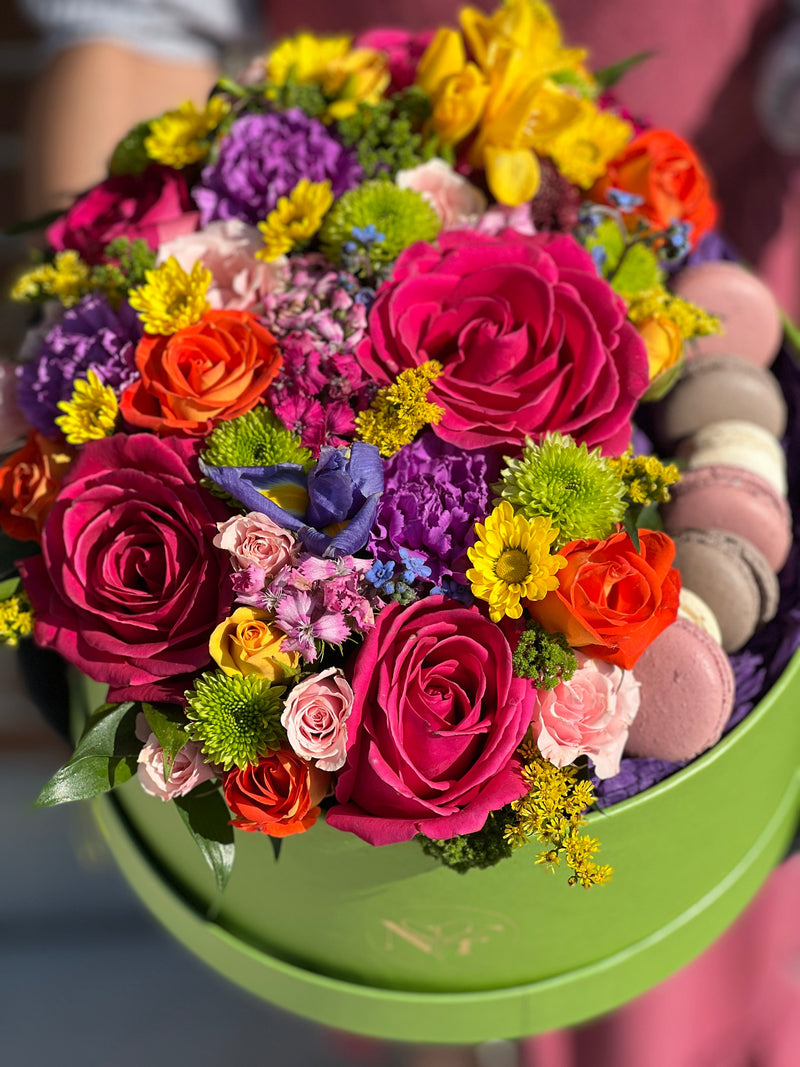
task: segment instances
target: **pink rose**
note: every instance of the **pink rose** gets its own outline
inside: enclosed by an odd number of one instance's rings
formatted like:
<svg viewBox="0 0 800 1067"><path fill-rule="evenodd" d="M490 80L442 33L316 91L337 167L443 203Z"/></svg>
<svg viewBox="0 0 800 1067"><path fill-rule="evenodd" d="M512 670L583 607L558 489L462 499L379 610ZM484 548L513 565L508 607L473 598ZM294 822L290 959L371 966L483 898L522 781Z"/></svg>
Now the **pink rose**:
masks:
<svg viewBox="0 0 800 1067"><path fill-rule="evenodd" d="M434 359L443 364L443 375L433 383L428 396L445 410L441 421L432 428L440 438L468 449L497 445L522 446L527 435L538 441L547 431L559 431L615 455L629 445L631 413L648 386L648 361L644 343L626 317L625 304L597 274L591 256L570 236L541 234L526 236L507 230L495 237L468 231L445 231L435 247L419 241L399 256L392 279L380 288L369 315L368 336L358 345L357 356L367 376L384 385L394 380L399 372Z"/></svg>
<svg viewBox="0 0 800 1067"><path fill-rule="evenodd" d="M55 250L74 249L87 263L94 264L102 262L104 247L115 238L143 239L154 251L163 242L195 229L199 215L195 208L183 175L166 167L151 166L140 176L125 176L109 178L95 186L45 231L48 241Z"/></svg>
<svg viewBox="0 0 800 1067"><path fill-rule="evenodd" d="M577 651L578 669L569 681L562 682L550 691L537 690L534 714L534 734L541 754L558 768L571 764L582 754L592 758L598 778L609 778L619 773L620 759L627 739L629 728L639 710L640 686L632 672L603 661L592 659Z"/></svg>
<svg viewBox="0 0 800 1067"><path fill-rule="evenodd" d="M218 524L218 534L214 537L213 546L231 553L232 565L236 571L243 571L254 567L263 573L263 582L274 576L285 566L294 561L296 539L291 532L280 527L265 515L257 512L251 512L243 516L236 516ZM250 585L256 575L251 571Z"/></svg>
<svg viewBox="0 0 800 1067"><path fill-rule="evenodd" d="M531 202L527 201L517 206L510 206L499 204L493 204L478 221L475 228L481 233L494 236L510 228L523 235L531 236L536 232L531 213Z"/></svg>
<svg viewBox="0 0 800 1067"><path fill-rule="evenodd" d="M341 672L334 667L308 678L294 687L286 699L281 721L287 732L289 744L298 756L315 764L320 770L332 772L340 769L344 763L348 736L347 721L350 715L354 698L353 690Z"/></svg>
<svg viewBox="0 0 800 1067"><path fill-rule="evenodd" d="M391 77L391 83L386 95L394 93L413 85L418 63L434 36L434 31L412 33L404 29L386 28L377 28L359 35L354 44L354 48L371 48L386 54Z"/></svg>
<svg viewBox="0 0 800 1067"><path fill-rule="evenodd" d="M239 219L210 222L204 229L179 236L165 243L160 247L157 259L158 266L173 256L188 274L198 260L212 273L213 278L208 293L208 301L213 309L252 311L264 295L284 286L288 275L288 262L284 256L270 263L257 259L255 253L265 246L258 230Z"/></svg>
<svg viewBox="0 0 800 1067"><path fill-rule="evenodd" d="M476 226L487 205L486 197L480 190L441 159L435 158L415 167L397 172L396 183L401 188L416 191L434 208L441 220L444 229Z"/></svg>
<svg viewBox="0 0 800 1067"><path fill-rule="evenodd" d="M513 675L509 643L502 630L478 611L436 594L403 608L395 602L380 613L372 630L350 664L351 681L355 699L349 723L347 757L335 790L339 805L328 811L328 824L351 832L375 846L405 841L420 833L438 840L482 829L489 813L522 796L526 789L515 753L531 720L532 691L529 682Z"/></svg>
<svg viewBox="0 0 800 1067"><path fill-rule="evenodd" d="M135 686L141 699L162 699L164 680L198 671L209 663L208 639L215 626L228 615L232 600L229 557L213 547L217 521L224 516L226 508L200 487L195 443L181 437L162 439L149 434L119 435L85 444L62 486L42 531L42 554L23 561L20 568L36 617L34 638L41 646L53 648L90 677L112 685L111 701L123 686L128 697Z"/></svg>
<svg viewBox="0 0 800 1067"><path fill-rule="evenodd" d="M164 775L164 752L155 734L150 731L144 714L140 713L137 717L135 730L137 738L145 743L138 757L137 775L142 788L149 794L165 801L186 795L198 785L216 777L213 767L203 760L201 744L189 740L176 756L166 782Z"/></svg>

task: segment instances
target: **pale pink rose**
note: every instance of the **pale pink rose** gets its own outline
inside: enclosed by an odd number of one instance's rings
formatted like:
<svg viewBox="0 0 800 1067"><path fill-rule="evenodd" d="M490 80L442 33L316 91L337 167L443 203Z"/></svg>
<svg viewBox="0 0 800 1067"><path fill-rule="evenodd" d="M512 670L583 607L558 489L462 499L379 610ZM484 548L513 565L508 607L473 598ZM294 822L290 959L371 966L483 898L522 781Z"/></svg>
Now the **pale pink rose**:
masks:
<svg viewBox="0 0 800 1067"><path fill-rule="evenodd" d="M315 763L320 770L335 771L341 768L345 761L348 734L346 722L350 715L354 698L353 690L338 668L330 668L310 677L293 688L286 700L280 723L286 728L289 743L296 754L302 758Z"/></svg>
<svg viewBox="0 0 800 1067"><path fill-rule="evenodd" d="M164 752L154 733L150 732L145 716L141 712L137 717L135 732L138 739L144 741L144 745L138 757L137 775L142 788L149 794L166 801L185 795L198 785L215 777L215 769L204 761L200 744L189 740L175 758L169 777L165 782L164 775Z"/></svg>
<svg viewBox="0 0 800 1067"><path fill-rule="evenodd" d="M280 527L265 515L254 511L242 516L237 516L218 524L218 532L213 541L214 546L230 553L234 568L238 571L257 566L263 572L265 581L274 575L286 565L293 562L296 539L292 533Z"/></svg>
<svg viewBox="0 0 800 1067"><path fill-rule="evenodd" d="M256 259L256 253L265 246L261 236L256 228L236 218L211 222L204 229L180 236L161 245L157 260L158 266L173 256L188 274L196 262L200 261L211 271L213 279L207 295L209 303L213 309L250 311L258 305L264 295L284 287L288 276L288 263L285 256L269 263Z"/></svg>
<svg viewBox="0 0 800 1067"><path fill-rule="evenodd" d="M638 712L640 700L640 685L631 672L603 661L592 659L577 651L578 668L570 681L561 683L551 691L537 690L533 719L534 734L541 754L555 766L562 767L572 764L580 754L592 758L598 778L609 778L619 773L619 764L630 726Z"/></svg>
<svg viewBox="0 0 800 1067"><path fill-rule="evenodd" d="M431 205L440 217L444 229L453 229L476 226L487 207L487 201L482 192L441 159L435 158L408 170L399 171L396 178L397 185L401 188L416 191Z"/></svg>

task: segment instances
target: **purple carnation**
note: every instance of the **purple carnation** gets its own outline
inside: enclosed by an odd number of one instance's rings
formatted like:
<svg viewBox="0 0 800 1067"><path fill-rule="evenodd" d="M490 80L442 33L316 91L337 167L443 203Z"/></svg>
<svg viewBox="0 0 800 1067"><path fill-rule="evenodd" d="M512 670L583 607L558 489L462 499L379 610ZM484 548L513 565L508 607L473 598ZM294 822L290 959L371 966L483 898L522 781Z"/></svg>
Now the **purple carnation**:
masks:
<svg viewBox="0 0 800 1067"><path fill-rule="evenodd" d="M234 122L227 136L221 141L218 159L203 170L200 183L193 192L204 227L212 220L238 218L254 225L265 218L276 207L278 198L288 196L302 178L318 183L330 179L334 198L353 188L361 181L362 171L353 152L346 149L332 137L321 122L296 108L280 113L248 114Z"/></svg>
<svg viewBox="0 0 800 1067"><path fill-rule="evenodd" d="M425 433L416 441L400 449L385 465L385 485L369 544L369 551L381 559L401 563L400 549L404 548L422 558L431 571L430 580L439 586L444 575L462 576L467 565L466 549L474 544L474 523L483 519L491 509L491 483L498 478L499 460L492 451L466 451L443 441L431 433Z"/></svg>
<svg viewBox="0 0 800 1067"><path fill-rule="evenodd" d="M36 358L18 369L18 404L29 422L45 436L54 437L60 434L54 420L63 413L57 408L59 401L69 400L73 394L75 379L86 378L88 369L93 370L103 383L113 388L118 397L137 377L134 356L135 350L142 333L141 323L130 305L124 301L115 313L103 296L93 294L85 297L74 307L66 311L60 321L46 333Z"/></svg>

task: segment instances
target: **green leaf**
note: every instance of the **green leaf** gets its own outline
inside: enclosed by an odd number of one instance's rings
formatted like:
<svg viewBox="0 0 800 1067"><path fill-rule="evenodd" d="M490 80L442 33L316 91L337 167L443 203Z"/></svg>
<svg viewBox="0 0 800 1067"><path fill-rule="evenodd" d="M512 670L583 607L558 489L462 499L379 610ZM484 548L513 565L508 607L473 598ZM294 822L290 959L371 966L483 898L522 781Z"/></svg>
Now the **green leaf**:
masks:
<svg viewBox="0 0 800 1067"><path fill-rule="evenodd" d="M273 848L274 858L276 862L278 861L283 843L283 838L280 838L269 836L269 841Z"/></svg>
<svg viewBox="0 0 800 1067"><path fill-rule="evenodd" d="M63 209L59 209L48 212L42 215L15 223L8 227L0 231L4 236L18 236L33 231L45 229L59 218L65 213Z"/></svg>
<svg viewBox="0 0 800 1067"><path fill-rule="evenodd" d="M34 807L44 807L77 800L87 799L112 790L131 778L136 771L137 759L142 744L134 736L135 719L141 705L132 701L119 704L104 705L91 716L72 757L46 784L35 803Z"/></svg>
<svg viewBox="0 0 800 1067"><path fill-rule="evenodd" d="M175 759L189 739L185 729L187 720L178 708L173 710L171 715L164 709L151 704L143 703L142 708L150 728L155 735L163 750L164 756L164 778L165 782L169 779Z"/></svg>
<svg viewBox="0 0 800 1067"><path fill-rule="evenodd" d="M593 76L603 90L607 90L617 83L629 70L655 55L655 51L649 50L638 53L619 62L602 69Z"/></svg>
<svg viewBox="0 0 800 1067"><path fill-rule="evenodd" d="M628 298L642 291L658 287L663 283L665 275L659 265L658 258L651 248L641 243L634 243L629 245L617 266L610 281L613 289L622 296Z"/></svg>
<svg viewBox="0 0 800 1067"><path fill-rule="evenodd" d="M20 580L19 576L13 576L0 582L0 602L4 601L12 597L17 591L20 584Z"/></svg>
<svg viewBox="0 0 800 1067"><path fill-rule="evenodd" d="M631 513L637 510L631 507L626 511L623 521L623 526L625 531L629 536L637 553L641 554L640 542L638 534L638 529L636 523L636 516Z"/></svg>
<svg viewBox="0 0 800 1067"><path fill-rule="evenodd" d="M0 532L0 578L6 578L16 574L16 561L41 552L39 544L33 541L22 542L14 539L3 532Z"/></svg>
<svg viewBox="0 0 800 1067"><path fill-rule="evenodd" d="M218 895L223 893L231 874L235 856L234 832L230 822L230 813L219 789L210 792L199 789L173 801L190 833L212 871L215 879ZM216 910L216 903L211 910Z"/></svg>

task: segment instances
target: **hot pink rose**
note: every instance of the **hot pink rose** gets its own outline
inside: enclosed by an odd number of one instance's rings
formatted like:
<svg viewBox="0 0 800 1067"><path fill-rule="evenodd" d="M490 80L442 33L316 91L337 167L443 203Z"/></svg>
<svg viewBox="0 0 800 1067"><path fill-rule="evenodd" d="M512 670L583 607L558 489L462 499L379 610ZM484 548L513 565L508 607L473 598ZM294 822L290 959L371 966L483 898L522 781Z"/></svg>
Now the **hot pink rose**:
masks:
<svg viewBox="0 0 800 1067"><path fill-rule="evenodd" d="M418 833L440 840L481 829L489 813L522 796L526 789L515 753L531 720L532 691L529 682L512 674L511 649L502 629L474 609L437 594L403 608L395 602L382 612L351 665L354 706L348 726L349 737L346 762L338 780L336 794L339 805L330 810L326 821L377 846L408 840Z"/></svg>
<svg viewBox="0 0 800 1067"><path fill-rule="evenodd" d="M432 428L440 438L468 449L497 445L523 446L526 436L539 440L547 431L559 431L616 455L629 445L631 413L649 385L646 346L626 318L625 304L597 274L591 256L570 236L541 234L526 236L507 230L495 237L468 231L447 231L440 235L437 248L421 242L411 246L398 258L392 280L381 287L369 315L368 336L359 346L356 354L367 375L382 385L394 380L399 372L429 360L439 360L445 371L433 384L429 396L445 410L442 420Z"/></svg>
<svg viewBox="0 0 800 1067"><path fill-rule="evenodd" d="M243 516L235 516L218 525L218 532L213 541L214 546L231 554L233 567L237 571L255 567L262 571L264 580L271 578L294 559L296 539L291 532L280 527L265 515L257 512L251 512Z"/></svg>
<svg viewBox="0 0 800 1067"><path fill-rule="evenodd" d="M285 256L269 263L257 259L255 253L265 246L259 230L238 219L228 219L209 223L204 229L179 236L161 245L156 264L162 264L173 256L188 274L199 260L213 275L207 296L210 306L217 309L252 311L264 295L284 286L288 275L288 264Z"/></svg>
<svg viewBox="0 0 800 1067"><path fill-rule="evenodd" d="M442 222L443 229L475 227L487 206L487 199L480 190L441 159L435 158L415 167L397 172L396 182L399 187L416 191L433 207Z"/></svg>
<svg viewBox="0 0 800 1067"><path fill-rule="evenodd" d="M195 443L180 437L161 439L150 434L121 435L85 444L43 527L41 556L27 558L19 567L36 616L35 637L40 645L53 648L91 677L116 687L140 688L144 700L163 691L163 680L195 671L209 664L208 639L215 626L229 614L232 598L229 557L212 546L217 524L226 509L200 487Z"/></svg>
<svg viewBox="0 0 800 1067"><path fill-rule="evenodd" d="M308 678L293 688L286 699L281 721L287 732L289 744L297 755L316 764L319 769L331 772L339 770L344 765L348 734L347 721L350 715L354 698L353 690L341 672L334 667Z"/></svg>
<svg viewBox="0 0 800 1067"><path fill-rule="evenodd" d="M534 715L534 734L541 754L557 767L563 767L573 763L581 754L592 758L598 778L609 778L619 773L619 765L630 727L639 709L640 687L632 672L577 652L578 668L571 680L561 683L550 691L538 690Z"/></svg>
<svg viewBox="0 0 800 1067"><path fill-rule="evenodd" d="M386 53L391 77L391 82L388 92L394 93L413 85L418 63L434 36L433 31L413 33L403 29L385 28L377 28L359 35L355 42L355 48L371 48Z"/></svg>
<svg viewBox="0 0 800 1067"><path fill-rule="evenodd" d="M48 241L55 250L75 249L87 263L94 264L102 261L104 247L115 238L143 239L154 251L163 242L195 229L199 215L190 197L186 181L182 174L165 167L151 166L140 176L125 176L109 178L95 186L45 231Z"/></svg>
<svg viewBox="0 0 800 1067"><path fill-rule="evenodd" d="M203 782L216 778L214 768L203 760L201 744L189 740L176 756L166 782L164 775L164 751L155 734L150 731L145 716L140 713L137 717L135 730L137 738L145 743L138 757L137 775L142 788L149 794L166 801L185 795Z"/></svg>

